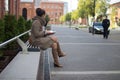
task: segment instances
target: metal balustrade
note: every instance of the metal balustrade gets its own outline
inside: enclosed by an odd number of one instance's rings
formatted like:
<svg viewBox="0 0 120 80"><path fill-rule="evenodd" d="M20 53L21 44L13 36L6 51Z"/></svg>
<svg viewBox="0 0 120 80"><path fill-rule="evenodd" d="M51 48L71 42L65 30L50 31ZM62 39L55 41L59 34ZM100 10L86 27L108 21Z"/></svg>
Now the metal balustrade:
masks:
<svg viewBox="0 0 120 80"><path fill-rule="evenodd" d="M21 46L22 50L22 53L28 53L27 49L27 45L18 37L20 37L26 34L29 34L30 32L30 30L27 31L17 36L15 36L15 37L8 40L0 44L0 48L4 47L6 45L11 42L16 41L17 41L17 43Z"/></svg>

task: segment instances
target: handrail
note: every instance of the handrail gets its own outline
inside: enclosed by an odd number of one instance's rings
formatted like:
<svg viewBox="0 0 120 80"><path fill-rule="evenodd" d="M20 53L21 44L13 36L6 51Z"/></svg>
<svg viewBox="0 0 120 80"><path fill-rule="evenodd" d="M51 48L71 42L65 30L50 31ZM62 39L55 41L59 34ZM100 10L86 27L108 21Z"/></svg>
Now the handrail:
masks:
<svg viewBox="0 0 120 80"><path fill-rule="evenodd" d="M4 42L0 44L0 48L1 48L11 42L24 35L30 32L30 30L27 31L15 37Z"/></svg>

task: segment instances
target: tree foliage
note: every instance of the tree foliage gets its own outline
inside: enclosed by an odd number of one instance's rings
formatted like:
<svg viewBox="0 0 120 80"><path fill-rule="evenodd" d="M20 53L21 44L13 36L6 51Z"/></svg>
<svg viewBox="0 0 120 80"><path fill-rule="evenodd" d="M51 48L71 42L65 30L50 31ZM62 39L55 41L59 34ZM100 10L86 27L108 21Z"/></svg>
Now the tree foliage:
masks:
<svg viewBox="0 0 120 80"><path fill-rule="evenodd" d="M108 7L109 6L107 2L111 0L78 0L78 4L77 9L71 12L66 14L63 16L61 16L60 20L61 22L64 21L77 20L79 18L88 18L88 16L93 16L93 18L96 13L98 16L101 15L105 15Z"/></svg>
<svg viewBox="0 0 120 80"><path fill-rule="evenodd" d="M47 23L51 20L50 19L49 15L47 15L46 14L45 19Z"/></svg>
<svg viewBox="0 0 120 80"><path fill-rule="evenodd" d="M87 15L94 16L94 10L95 8L95 13L100 14L105 14L107 9L108 5L106 0L79 0L78 2L78 6L79 16L83 18Z"/></svg>
<svg viewBox="0 0 120 80"><path fill-rule="evenodd" d="M99 15L105 15L108 7L109 7L109 6L106 0L97 0L96 5L96 13Z"/></svg>
<svg viewBox="0 0 120 80"><path fill-rule="evenodd" d="M78 10L74 10L71 14L71 20L75 20L79 18L79 11Z"/></svg>
<svg viewBox="0 0 120 80"><path fill-rule="evenodd" d="M65 16L65 21L70 21L71 19L71 13L67 13Z"/></svg>
<svg viewBox="0 0 120 80"><path fill-rule="evenodd" d="M65 22L65 15L64 15L60 17L60 21L61 23Z"/></svg>
<svg viewBox="0 0 120 80"><path fill-rule="evenodd" d="M86 6L84 5L86 4L84 0L79 0L78 3L78 8L77 9L79 17L84 18L86 16L87 12L87 10L85 10Z"/></svg>

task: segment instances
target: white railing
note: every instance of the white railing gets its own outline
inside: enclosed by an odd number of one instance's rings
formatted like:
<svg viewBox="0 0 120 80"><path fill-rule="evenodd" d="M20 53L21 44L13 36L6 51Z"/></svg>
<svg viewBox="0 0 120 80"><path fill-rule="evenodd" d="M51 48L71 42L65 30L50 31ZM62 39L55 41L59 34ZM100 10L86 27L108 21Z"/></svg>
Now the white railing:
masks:
<svg viewBox="0 0 120 80"><path fill-rule="evenodd" d="M27 31L19 35L14 37L14 38L8 40L0 44L0 48L4 47L6 45L11 42L16 40L21 47L22 49L23 54L24 53L28 53L27 49L27 45L25 45L25 43L18 37L20 37L28 33L29 35L30 31L30 30Z"/></svg>

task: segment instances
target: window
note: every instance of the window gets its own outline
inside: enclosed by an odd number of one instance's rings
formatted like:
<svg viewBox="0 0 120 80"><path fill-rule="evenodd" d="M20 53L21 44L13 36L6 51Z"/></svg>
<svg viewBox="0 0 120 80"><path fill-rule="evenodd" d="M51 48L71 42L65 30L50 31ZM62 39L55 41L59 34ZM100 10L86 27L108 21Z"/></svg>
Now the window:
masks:
<svg viewBox="0 0 120 80"><path fill-rule="evenodd" d="M27 19L27 9L25 8L23 8L22 12L22 16L23 16L26 21Z"/></svg>

